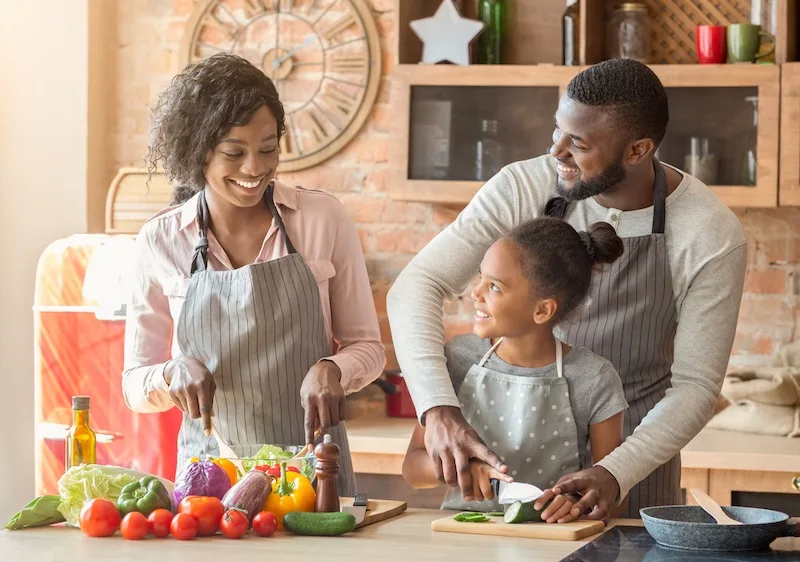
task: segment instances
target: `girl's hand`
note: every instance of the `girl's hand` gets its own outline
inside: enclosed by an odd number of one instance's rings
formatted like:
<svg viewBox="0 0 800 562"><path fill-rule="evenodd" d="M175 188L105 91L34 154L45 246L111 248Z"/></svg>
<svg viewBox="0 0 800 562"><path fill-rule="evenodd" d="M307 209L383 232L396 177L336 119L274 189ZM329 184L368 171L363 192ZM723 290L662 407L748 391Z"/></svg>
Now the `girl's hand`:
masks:
<svg viewBox="0 0 800 562"><path fill-rule="evenodd" d="M472 459L469 466L473 484L473 490L472 498L463 498L467 500L473 499L479 502L485 499L491 500L495 497L492 489L490 480L495 479L507 482L514 482L512 477L499 471L485 462L477 459Z"/></svg>
<svg viewBox="0 0 800 562"><path fill-rule="evenodd" d="M570 513L575 503L570 497L562 494L556 495L553 489L547 489L544 493L534 504L534 509L541 510L547 501L552 500L545 510L541 514L542 520L548 523L567 523L573 521L578 518Z"/></svg>

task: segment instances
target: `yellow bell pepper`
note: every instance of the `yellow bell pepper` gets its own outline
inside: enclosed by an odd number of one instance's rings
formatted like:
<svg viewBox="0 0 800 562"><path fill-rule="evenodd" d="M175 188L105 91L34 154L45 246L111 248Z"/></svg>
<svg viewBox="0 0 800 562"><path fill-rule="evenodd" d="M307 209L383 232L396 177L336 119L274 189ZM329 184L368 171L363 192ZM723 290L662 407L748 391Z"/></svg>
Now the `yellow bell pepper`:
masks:
<svg viewBox="0 0 800 562"><path fill-rule="evenodd" d="M280 463L281 471L281 478L273 481L272 486L272 491L267 498L263 509L274 514L277 519L279 529L283 529L283 518L288 513L297 511L304 512L314 512L316 493L309 480L302 474L294 472L286 472L286 461Z"/></svg>
<svg viewBox="0 0 800 562"><path fill-rule="evenodd" d="M208 460L221 468L228 476L231 482L231 486L235 485L238 481L238 471L235 465L230 461L224 458L209 458ZM197 462L201 459L197 457L192 457L189 462Z"/></svg>

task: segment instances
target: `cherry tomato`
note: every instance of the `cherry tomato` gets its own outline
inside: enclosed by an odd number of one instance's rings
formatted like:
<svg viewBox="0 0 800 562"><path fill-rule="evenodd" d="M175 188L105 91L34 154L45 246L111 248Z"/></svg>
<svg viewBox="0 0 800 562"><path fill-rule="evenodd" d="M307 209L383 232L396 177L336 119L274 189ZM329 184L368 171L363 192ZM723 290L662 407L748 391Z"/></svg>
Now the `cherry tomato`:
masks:
<svg viewBox="0 0 800 562"><path fill-rule="evenodd" d="M190 515L196 519L198 524L197 531L197 536L210 536L216 533L219 528L220 521L226 509L220 499L215 497L195 496L188 496L180 502L178 509L178 513L185 513Z"/></svg>
<svg viewBox="0 0 800 562"><path fill-rule="evenodd" d="M171 522L170 527L171 532L174 537L179 540L190 540L197 534L198 526L197 520L192 516L186 513L180 513L175 515Z"/></svg>
<svg viewBox="0 0 800 562"><path fill-rule="evenodd" d="M268 511L261 511L253 518L252 527L255 533L263 537L268 537L274 534L278 525L276 516L272 513Z"/></svg>
<svg viewBox="0 0 800 562"><path fill-rule="evenodd" d="M170 533L170 525L174 516L169 510L161 508L151 512L147 519L149 532L156 538L166 538Z"/></svg>
<svg viewBox="0 0 800 562"><path fill-rule="evenodd" d="M279 465L272 466L266 465L258 465L254 469L264 472L277 479L281 477L280 469ZM293 466L287 466L287 472L293 472L300 473L299 469Z"/></svg>
<svg viewBox="0 0 800 562"><path fill-rule="evenodd" d="M80 527L87 536L94 537L104 537L113 535L119 527L121 517L116 505L110 500L102 498L95 498L86 503L83 507L80 514Z"/></svg>
<svg viewBox="0 0 800 562"><path fill-rule="evenodd" d="M238 539L246 533L249 527L249 521L247 515L241 510L233 508L225 512L220 523L220 529L226 537Z"/></svg>
<svg viewBox="0 0 800 562"><path fill-rule="evenodd" d="M134 511L129 513L122 519L120 529L122 535L125 539L132 540L139 540L145 538L148 533L148 520L142 513Z"/></svg>

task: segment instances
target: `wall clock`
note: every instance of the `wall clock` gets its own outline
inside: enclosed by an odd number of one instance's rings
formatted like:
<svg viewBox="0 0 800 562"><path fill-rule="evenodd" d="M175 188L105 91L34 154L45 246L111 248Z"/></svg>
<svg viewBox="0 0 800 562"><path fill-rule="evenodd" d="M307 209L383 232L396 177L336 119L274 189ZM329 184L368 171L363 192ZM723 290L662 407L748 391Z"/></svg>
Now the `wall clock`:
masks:
<svg viewBox="0 0 800 562"><path fill-rule="evenodd" d="M355 136L368 117L377 95L381 74L381 59L379 35L371 12L365 0L199 0L187 25L181 48L181 63L188 64L220 52L228 52L245 57L274 81L286 111L286 132L281 140L279 172L291 172L315 166L337 153Z"/></svg>

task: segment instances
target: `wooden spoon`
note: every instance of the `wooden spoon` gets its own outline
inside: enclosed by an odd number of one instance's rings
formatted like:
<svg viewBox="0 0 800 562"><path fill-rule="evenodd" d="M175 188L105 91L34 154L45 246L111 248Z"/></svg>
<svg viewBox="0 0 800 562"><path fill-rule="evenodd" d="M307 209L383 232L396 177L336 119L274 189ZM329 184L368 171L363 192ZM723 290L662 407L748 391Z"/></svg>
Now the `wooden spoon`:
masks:
<svg viewBox="0 0 800 562"><path fill-rule="evenodd" d="M217 429L212 418L211 425L211 432L218 444L220 452L220 457L228 459L237 467L241 474L245 474L245 470L242 462L233 450L225 442L222 438Z"/></svg>
<svg viewBox="0 0 800 562"><path fill-rule="evenodd" d="M725 513L718 503L705 493L697 489L692 488L690 491L693 496L700 506L721 525L742 525L742 523L733 519Z"/></svg>

